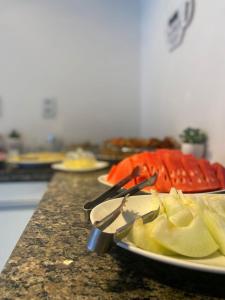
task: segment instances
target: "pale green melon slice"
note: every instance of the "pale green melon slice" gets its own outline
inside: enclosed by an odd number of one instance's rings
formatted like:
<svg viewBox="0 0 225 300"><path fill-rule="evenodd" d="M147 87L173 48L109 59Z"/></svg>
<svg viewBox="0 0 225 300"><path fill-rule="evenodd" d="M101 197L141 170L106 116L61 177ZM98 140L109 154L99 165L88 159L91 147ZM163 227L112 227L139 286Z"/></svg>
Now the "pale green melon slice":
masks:
<svg viewBox="0 0 225 300"><path fill-rule="evenodd" d="M183 208L175 214L169 217L168 217L170 222L171 222L175 225L181 227L187 226L192 222L193 218L193 216L189 209L185 208Z"/></svg>
<svg viewBox="0 0 225 300"><path fill-rule="evenodd" d="M163 200L163 205L165 209L167 215L170 216L177 213L178 211L182 210L183 206L180 201L176 200L178 199L173 197L169 195L167 196L165 196Z"/></svg>
<svg viewBox="0 0 225 300"><path fill-rule="evenodd" d="M209 208L213 209L215 212L225 218L225 199L222 199L218 198L213 200L210 200L210 198L206 201L205 202Z"/></svg>
<svg viewBox="0 0 225 300"><path fill-rule="evenodd" d="M129 241L133 242L136 246L145 250L165 255L171 255L175 253L167 249L161 245L151 237L151 233L152 223L143 224L143 222L141 218L135 221L132 228L129 233L127 237Z"/></svg>
<svg viewBox="0 0 225 300"><path fill-rule="evenodd" d="M192 221L188 226L180 227L175 226L170 222L165 214L161 214L154 222L154 225L151 232L152 237L160 244L166 248L179 254L190 257L205 257L215 252L218 248L218 246L212 237L205 225L202 219L198 216L194 217Z"/></svg>
<svg viewBox="0 0 225 300"><path fill-rule="evenodd" d="M165 211L167 216L172 223L177 226L185 226L189 225L192 220L193 220L193 216L191 211L188 207L184 205L178 194L174 197L170 195L165 197L163 201L163 206L165 207Z"/></svg>
<svg viewBox="0 0 225 300"><path fill-rule="evenodd" d="M208 210L210 209L205 209L203 214L204 218L204 220L210 232L215 240L219 246L219 249L224 256L225 254L225 218L213 211Z"/></svg>
<svg viewBox="0 0 225 300"><path fill-rule="evenodd" d="M143 222L141 218L137 218L139 219L136 219L132 227L127 236L128 240L129 240L135 244L137 246L142 248L144 237L144 231Z"/></svg>
<svg viewBox="0 0 225 300"><path fill-rule="evenodd" d="M195 215L199 213L200 210L201 212L201 203L198 202L202 200L199 197L187 195L183 195L182 200L183 200L183 204L187 207L189 208L193 215Z"/></svg>
<svg viewBox="0 0 225 300"><path fill-rule="evenodd" d="M142 246L143 249L156 253L164 255L168 255L170 256L175 254L174 252L166 248L160 244L153 238L151 233L154 226L154 221L144 225L144 243Z"/></svg>
<svg viewBox="0 0 225 300"><path fill-rule="evenodd" d="M160 211L159 214L164 213L164 208L162 204L162 200L157 191L153 190L151 190L151 195L150 202L151 206L150 204L149 210L154 210L159 208L157 207L160 207Z"/></svg>

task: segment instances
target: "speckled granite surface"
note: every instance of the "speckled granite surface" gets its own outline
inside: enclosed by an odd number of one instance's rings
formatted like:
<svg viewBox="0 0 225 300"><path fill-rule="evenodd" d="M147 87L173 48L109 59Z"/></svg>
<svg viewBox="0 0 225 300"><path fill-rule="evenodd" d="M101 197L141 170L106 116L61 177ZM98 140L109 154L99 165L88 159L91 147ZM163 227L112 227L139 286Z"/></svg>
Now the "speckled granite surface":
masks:
<svg viewBox="0 0 225 300"><path fill-rule="evenodd" d="M77 175L60 173L56 174L49 186L48 190L16 246L4 270L0 276L0 299L24 299L103 299L168 299L208 299L225 298L225 277L185 270L158 263L135 255L115 246L110 252L101 256L86 251L86 242L89 230L84 223L82 208L83 202L94 197L107 188L96 181L101 172L94 173Z"/></svg>
<svg viewBox="0 0 225 300"><path fill-rule="evenodd" d="M19 182L40 181L50 181L54 173L54 169L53 171L50 167L43 166L37 167L28 166L20 167L16 167L8 165L4 165L4 166L0 168L0 183L5 182Z"/></svg>

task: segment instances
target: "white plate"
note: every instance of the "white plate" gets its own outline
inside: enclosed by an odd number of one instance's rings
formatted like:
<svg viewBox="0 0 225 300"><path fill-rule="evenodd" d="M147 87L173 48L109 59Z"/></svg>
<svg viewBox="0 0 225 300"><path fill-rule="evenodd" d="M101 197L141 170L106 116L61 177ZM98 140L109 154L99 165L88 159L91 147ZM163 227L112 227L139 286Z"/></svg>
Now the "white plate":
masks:
<svg viewBox="0 0 225 300"><path fill-rule="evenodd" d="M107 180L107 174L104 174L98 177L98 181L103 184L109 186L113 186L113 184L109 183ZM224 194L225 193L225 189L220 189L222 190L218 190L209 192L200 192L199 193L197 192L193 194L203 194L208 193L206 194L222 193ZM150 191L148 190L143 189L142 192L147 193L145 194L150 194Z"/></svg>
<svg viewBox="0 0 225 300"><path fill-rule="evenodd" d="M56 164L51 165L53 166L51 167L55 170L69 172L88 172L98 170L104 169L104 168L108 167L109 163L104 161L97 161L95 165L93 167L85 168L72 168L64 167L66 166L62 163Z"/></svg>
<svg viewBox="0 0 225 300"><path fill-rule="evenodd" d="M107 174L104 174L98 177L98 181L103 184L109 186L113 186L113 184L109 183L107 180Z"/></svg>
<svg viewBox="0 0 225 300"><path fill-rule="evenodd" d="M60 161L58 160L47 160L43 161L39 160L41 161L22 161L18 162L8 161L6 162L10 164L15 164L23 166L30 166L35 165L33 166L40 165L47 165L52 164Z"/></svg>
<svg viewBox="0 0 225 300"><path fill-rule="evenodd" d="M225 256L223 256L218 252L217 252L210 256L201 259L197 259L189 258L177 255L172 257L164 255L157 254L147 251L141 249L137 247L132 243L125 239L117 243L117 245L129 251L148 258L164 263L170 264L175 266L182 267L189 269L213 273L225 274ZM151 199L151 195L142 195L138 196L134 196L130 197L126 205L124 214L119 216L107 229L107 232L113 233L118 228L124 225L132 220L136 214L142 215L143 214L149 212L149 210L156 208L156 203L152 203ZM96 221L101 219L115 209L121 202L121 198L117 198L102 203L95 207L91 212L90 217L92 224Z"/></svg>
<svg viewBox="0 0 225 300"><path fill-rule="evenodd" d="M32 153L16 156L10 157L7 159L7 163L12 164L23 166L33 166L44 165L48 165L61 162L64 158L65 157L61 154L53 153L54 154L48 153L50 154L43 152L44 153L39 152L41 153ZM45 156L48 155L48 157Z"/></svg>

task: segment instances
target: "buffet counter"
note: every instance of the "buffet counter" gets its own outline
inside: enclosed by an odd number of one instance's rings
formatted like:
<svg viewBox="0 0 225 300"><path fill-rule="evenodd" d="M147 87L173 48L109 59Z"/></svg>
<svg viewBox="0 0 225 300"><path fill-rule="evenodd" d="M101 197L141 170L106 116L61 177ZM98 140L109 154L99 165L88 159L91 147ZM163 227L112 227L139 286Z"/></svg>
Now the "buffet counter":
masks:
<svg viewBox="0 0 225 300"><path fill-rule="evenodd" d="M184 269L154 261L134 254L115 246L107 253L101 256L86 251L86 243L90 228L85 224L82 208L84 201L92 199L107 189L96 180L104 171L98 171L84 174L56 173L49 185L48 189L20 239L0 276L0 299L24 299L116 299L214 299L224 297L224 276Z"/></svg>

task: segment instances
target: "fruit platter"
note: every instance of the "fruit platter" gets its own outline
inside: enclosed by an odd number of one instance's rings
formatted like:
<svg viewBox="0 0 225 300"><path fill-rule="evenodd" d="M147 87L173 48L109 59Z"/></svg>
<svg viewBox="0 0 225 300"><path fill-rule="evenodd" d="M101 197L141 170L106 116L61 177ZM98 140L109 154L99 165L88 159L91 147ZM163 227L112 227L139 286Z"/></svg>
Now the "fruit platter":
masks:
<svg viewBox="0 0 225 300"><path fill-rule="evenodd" d="M225 167L218 162L212 163L205 159L195 157L189 154L183 154L180 150L170 149L159 149L153 152L146 151L132 155L113 165L105 177L105 183L114 186L138 167L138 172L123 186L126 193L139 183L156 174L157 178L151 186L145 187L145 191L151 194L133 196L127 195L127 199L118 197L102 202L92 209L90 218L93 225L98 223L98 221L107 219L125 200L125 205L116 219L105 229L106 233L113 235L114 241L118 246L142 256L162 262L191 269L225 274L225 196L223 192L225 188ZM146 222L146 216L152 213L156 216Z"/></svg>
<svg viewBox="0 0 225 300"><path fill-rule="evenodd" d="M152 152L147 151L132 155L113 165L104 178L104 184L113 185L126 176L137 166L141 167L141 171L139 175L124 186L127 189L148 178L157 172L158 176L156 183L153 186L145 188L145 191L150 192L151 190L155 190L161 193L169 193L172 187L173 187L185 193L202 193L216 191L221 191L225 189L225 169L223 165L217 162L212 163L205 159L198 159L189 154L184 154L180 150L160 149Z"/></svg>
<svg viewBox="0 0 225 300"><path fill-rule="evenodd" d="M162 262L186 268L216 273L225 274L225 195L203 194L199 195L193 194L185 194L172 188L169 194L164 194L155 191L150 195L141 195L128 197L126 205L122 212L116 220L106 228L105 232L114 234L114 240L118 246L142 256ZM101 219L114 210L121 202L121 198L109 200L100 204L93 209L91 213L91 220L92 224ZM146 223L141 217L148 212L158 209L158 213L154 219ZM120 229L124 227L127 223L132 223L132 227L127 231L122 232Z"/></svg>

